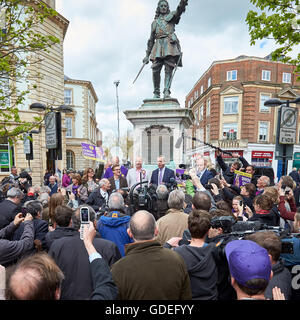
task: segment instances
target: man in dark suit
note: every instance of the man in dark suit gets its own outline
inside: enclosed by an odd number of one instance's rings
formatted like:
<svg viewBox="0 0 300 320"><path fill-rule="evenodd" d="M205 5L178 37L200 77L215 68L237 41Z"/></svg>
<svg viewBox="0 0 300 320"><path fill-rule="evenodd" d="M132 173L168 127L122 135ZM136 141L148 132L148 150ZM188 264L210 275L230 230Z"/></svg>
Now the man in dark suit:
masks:
<svg viewBox="0 0 300 320"><path fill-rule="evenodd" d="M152 172L150 183L155 185L157 186L163 184L168 184L170 183L170 179L173 178L175 179L175 176L174 171L166 167L165 166L165 160L164 156L160 156L157 158L157 162L158 168Z"/></svg>
<svg viewBox="0 0 300 320"><path fill-rule="evenodd" d="M13 187L7 191L7 199L6 199L0 203L0 229L1 229L10 224L14 219L16 215L16 214L21 212L21 204L20 206L21 201L24 196L23 192L18 188Z"/></svg>
<svg viewBox="0 0 300 320"><path fill-rule="evenodd" d="M199 178L202 185L204 186L209 183L208 182L210 179L214 177L212 172L207 169L206 167L204 158L202 156L198 156L196 160L196 173Z"/></svg>

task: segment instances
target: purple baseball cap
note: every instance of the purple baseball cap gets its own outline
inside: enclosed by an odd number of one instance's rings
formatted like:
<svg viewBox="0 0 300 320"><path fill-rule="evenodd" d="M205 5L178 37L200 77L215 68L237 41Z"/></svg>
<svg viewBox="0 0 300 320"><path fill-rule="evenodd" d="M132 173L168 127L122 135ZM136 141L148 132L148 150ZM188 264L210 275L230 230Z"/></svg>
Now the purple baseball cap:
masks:
<svg viewBox="0 0 300 320"><path fill-rule="evenodd" d="M256 243L252 241L248 240L235 240L230 242L226 245L225 250L230 272L233 278L240 284L247 287L246 282L253 279L264 279L269 282L270 278L271 270L272 269L269 255L267 250Z"/></svg>

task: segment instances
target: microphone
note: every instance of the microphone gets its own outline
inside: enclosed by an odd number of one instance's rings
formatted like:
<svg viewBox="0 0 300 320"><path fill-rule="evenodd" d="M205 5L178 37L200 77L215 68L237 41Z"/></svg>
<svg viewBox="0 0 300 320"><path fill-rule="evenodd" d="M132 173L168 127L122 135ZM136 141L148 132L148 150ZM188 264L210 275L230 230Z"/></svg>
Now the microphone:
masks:
<svg viewBox="0 0 300 320"><path fill-rule="evenodd" d="M175 148L178 148L176 149L180 148L183 138L181 137L183 136L179 137L175 145Z"/></svg>

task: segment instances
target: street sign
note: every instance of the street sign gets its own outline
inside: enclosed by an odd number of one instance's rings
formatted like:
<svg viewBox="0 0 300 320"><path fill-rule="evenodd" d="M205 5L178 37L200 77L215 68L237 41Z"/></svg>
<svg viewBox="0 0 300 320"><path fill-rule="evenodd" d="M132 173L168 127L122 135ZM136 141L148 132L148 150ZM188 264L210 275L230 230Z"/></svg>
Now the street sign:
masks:
<svg viewBox="0 0 300 320"><path fill-rule="evenodd" d="M23 135L23 140L24 138L23 142L24 150L24 154L30 154L31 152L30 143L30 139L28 139L29 136L31 136L27 133Z"/></svg>
<svg viewBox="0 0 300 320"><path fill-rule="evenodd" d="M46 144L46 148L49 149L56 149L57 147L57 134L56 117L56 113L54 112L49 112L45 117L45 128Z"/></svg>
<svg viewBox="0 0 300 320"><path fill-rule="evenodd" d="M295 144L296 142L296 130L298 115L298 109L292 107L282 106L281 109L280 131L279 138L279 143L282 144Z"/></svg>

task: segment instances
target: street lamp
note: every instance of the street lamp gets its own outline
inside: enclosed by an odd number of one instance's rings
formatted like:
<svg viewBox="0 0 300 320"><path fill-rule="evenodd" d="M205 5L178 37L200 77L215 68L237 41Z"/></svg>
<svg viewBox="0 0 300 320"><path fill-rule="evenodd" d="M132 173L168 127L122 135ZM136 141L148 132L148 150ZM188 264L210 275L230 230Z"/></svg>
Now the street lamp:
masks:
<svg viewBox="0 0 300 320"><path fill-rule="evenodd" d="M275 157L280 158L282 158L282 176L286 175L286 167L287 169L286 160L290 157L287 153L287 148L289 148L289 153L293 153L293 146L296 140L296 125L298 121L297 108L291 108L289 104L300 104L300 97L298 97L294 100L290 101L291 100L283 101L275 98L265 101L264 105L268 107L276 107L280 106L280 109L278 111L277 132L276 137L276 142Z"/></svg>
<svg viewBox="0 0 300 320"><path fill-rule="evenodd" d="M62 160L62 143L61 126L62 128L61 121L61 113L70 113L74 111L71 106L61 105L57 107L50 106L52 107L47 108L44 104L37 102L30 104L29 109L38 112L45 112L44 118L45 124L46 147L49 151L49 160L54 160L53 166L54 172L56 169L56 160Z"/></svg>
<svg viewBox="0 0 300 320"><path fill-rule="evenodd" d="M117 105L117 128L118 132L117 143L117 155L119 156L120 140L120 135L119 118L119 102L118 91L118 87L120 83L120 80L116 80L115 82L114 80L114 83L116 87L116 91Z"/></svg>

